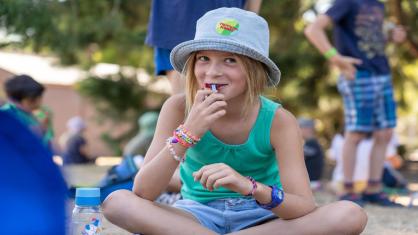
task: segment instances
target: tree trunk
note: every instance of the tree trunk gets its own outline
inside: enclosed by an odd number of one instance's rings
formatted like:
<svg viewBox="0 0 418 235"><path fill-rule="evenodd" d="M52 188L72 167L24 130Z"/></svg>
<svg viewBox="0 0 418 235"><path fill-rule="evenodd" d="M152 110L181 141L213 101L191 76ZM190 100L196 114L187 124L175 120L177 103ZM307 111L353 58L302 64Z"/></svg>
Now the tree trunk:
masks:
<svg viewBox="0 0 418 235"><path fill-rule="evenodd" d="M396 20L396 23L404 26L407 27L408 18L405 12L402 7L402 0L391 0L388 2L390 6L390 14L394 16ZM418 57L418 43L414 41L412 36L411 31L407 32L407 36L406 41L410 49L409 51L414 57Z"/></svg>

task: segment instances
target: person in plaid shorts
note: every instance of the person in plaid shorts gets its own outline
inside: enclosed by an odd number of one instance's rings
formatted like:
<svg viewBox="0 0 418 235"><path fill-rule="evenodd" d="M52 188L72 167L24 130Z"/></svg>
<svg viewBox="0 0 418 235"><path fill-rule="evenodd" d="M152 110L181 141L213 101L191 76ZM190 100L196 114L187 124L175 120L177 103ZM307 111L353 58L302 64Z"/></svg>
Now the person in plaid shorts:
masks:
<svg viewBox="0 0 418 235"><path fill-rule="evenodd" d="M404 41L406 33L403 27L384 22L384 4L377 0L336 0L326 13L319 15L313 23L309 24L305 30L305 34L310 42L329 60L330 64L337 67L341 74L338 80L338 89L343 99L345 118L345 128L346 132L343 150L344 191L340 198L342 200L350 200L362 206L365 202L386 206L400 206L390 200L382 191L381 180L386 148L391 138L396 122L396 103L393 96L393 87L388 60L384 51L386 42L390 40L397 43ZM369 181L366 190L361 194L356 194L353 189L353 175L358 143L369 133L373 133L374 143L371 153ZM328 25L333 25L333 36L335 48L328 39L325 30Z"/></svg>

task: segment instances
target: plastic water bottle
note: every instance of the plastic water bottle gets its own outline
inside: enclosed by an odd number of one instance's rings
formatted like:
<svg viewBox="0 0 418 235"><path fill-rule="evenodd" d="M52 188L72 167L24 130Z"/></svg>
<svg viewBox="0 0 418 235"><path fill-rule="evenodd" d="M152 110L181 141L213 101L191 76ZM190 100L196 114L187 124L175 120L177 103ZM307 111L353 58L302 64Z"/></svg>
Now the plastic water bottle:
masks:
<svg viewBox="0 0 418 235"><path fill-rule="evenodd" d="M76 191L75 206L73 210L72 217L72 225L71 227L72 235L100 235L102 230L102 219L103 217L100 206L100 188L77 188Z"/></svg>

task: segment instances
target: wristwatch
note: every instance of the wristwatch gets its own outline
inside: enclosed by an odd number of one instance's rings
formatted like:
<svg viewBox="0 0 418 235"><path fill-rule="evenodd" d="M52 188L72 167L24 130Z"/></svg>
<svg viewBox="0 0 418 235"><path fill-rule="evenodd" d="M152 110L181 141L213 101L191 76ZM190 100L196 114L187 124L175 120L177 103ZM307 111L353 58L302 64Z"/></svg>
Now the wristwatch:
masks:
<svg viewBox="0 0 418 235"><path fill-rule="evenodd" d="M276 207L280 205L283 202L284 198L284 191L280 188L279 188L275 185L270 185L272 186L268 186L272 189L271 194L271 202L270 202L266 204L258 203L260 202L256 201L259 206L264 209L271 210Z"/></svg>

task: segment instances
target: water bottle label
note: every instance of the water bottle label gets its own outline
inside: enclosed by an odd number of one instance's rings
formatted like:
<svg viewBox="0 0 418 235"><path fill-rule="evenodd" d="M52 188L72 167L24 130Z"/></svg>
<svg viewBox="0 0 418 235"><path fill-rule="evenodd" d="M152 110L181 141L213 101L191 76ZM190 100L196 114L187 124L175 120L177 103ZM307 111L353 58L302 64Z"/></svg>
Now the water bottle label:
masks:
<svg viewBox="0 0 418 235"><path fill-rule="evenodd" d="M101 231L100 226L101 228L101 222L99 218L92 218L91 222L90 223L85 225L84 228L83 232L82 230L82 235L99 235Z"/></svg>

